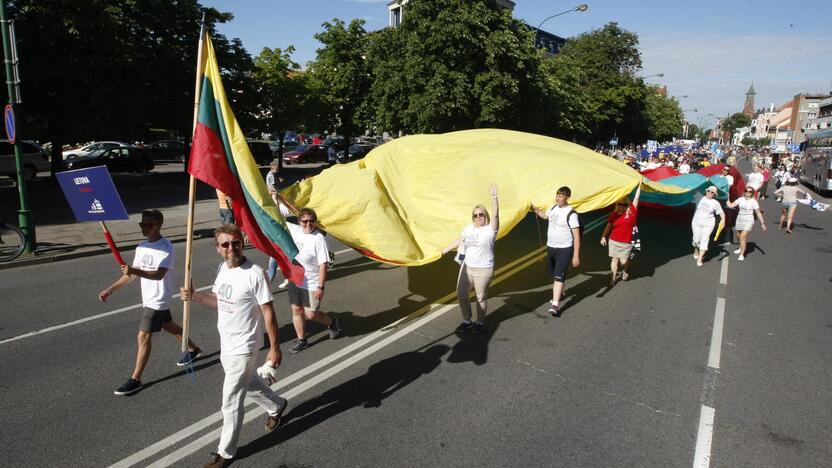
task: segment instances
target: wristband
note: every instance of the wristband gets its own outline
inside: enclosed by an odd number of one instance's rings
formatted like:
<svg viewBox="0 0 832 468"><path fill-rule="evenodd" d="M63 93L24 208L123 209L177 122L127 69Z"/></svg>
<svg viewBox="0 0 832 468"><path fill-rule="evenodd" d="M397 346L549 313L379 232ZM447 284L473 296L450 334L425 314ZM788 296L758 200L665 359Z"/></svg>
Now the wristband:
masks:
<svg viewBox="0 0 832 468"><path fill-rule="evenodd" d="M323 291L324 291L324 287L322 286L318 286L317 289Z"/></svg>

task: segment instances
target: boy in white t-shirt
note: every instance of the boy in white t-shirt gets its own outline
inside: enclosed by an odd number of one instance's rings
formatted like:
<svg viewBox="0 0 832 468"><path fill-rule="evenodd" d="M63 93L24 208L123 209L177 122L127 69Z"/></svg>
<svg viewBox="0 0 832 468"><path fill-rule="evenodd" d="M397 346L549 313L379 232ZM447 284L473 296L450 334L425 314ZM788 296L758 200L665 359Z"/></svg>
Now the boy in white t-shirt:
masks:
<svg viewBox="0 0 832 468"><path fill-rule="evenodd" d="M114 392L117 395L129 395L142 389L141 376L150 356L152 334L163 329L172 335L181 343L182 339L182 328L173 320L169 310L174 278L173 270L174 262L174 248L170 241L163 237L160 231L165 218L159 210L144 210L139 225L146 239L137 247L132 266L122 265L121 270L123 274L116 282L99 293L99 299L103 302L116 290L121 288L131 282L137 277L141 278L142 301L144 314L137 337L138 348L135 366L131 378ZM176 364L183 366L191 363L202 354L199 348L189 339L187 352Z"/></svg>
<svg viewBox="0 0 832 468"><path fill-rule="evenodd" d="M556 203L546 211L536 207L531 207L539 217L550 220L547 235L547 245L548 257L547 264L549 273L553 276L553 296L549 310L550 314L554 317L560 317L559 303L564 287L567 272L569 264L576 268L580 265L579 253L581 240L580 233L580 223L577 213L568 205L568 201L571 196L571 188L564 186L559 188L556 194Z"/></svg>

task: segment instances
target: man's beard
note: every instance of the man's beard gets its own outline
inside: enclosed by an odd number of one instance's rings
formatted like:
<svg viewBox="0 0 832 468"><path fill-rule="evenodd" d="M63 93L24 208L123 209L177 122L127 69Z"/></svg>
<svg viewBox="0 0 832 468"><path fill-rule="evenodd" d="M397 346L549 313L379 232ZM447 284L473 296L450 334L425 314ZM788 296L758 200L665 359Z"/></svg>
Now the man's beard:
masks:
<svg viewBox="0 0 832 468"><path fill-rule="evenodd" d="M225 258L225 263L228 268L234 268L239 266L247 259L242 255L228 254Z"/></svg>

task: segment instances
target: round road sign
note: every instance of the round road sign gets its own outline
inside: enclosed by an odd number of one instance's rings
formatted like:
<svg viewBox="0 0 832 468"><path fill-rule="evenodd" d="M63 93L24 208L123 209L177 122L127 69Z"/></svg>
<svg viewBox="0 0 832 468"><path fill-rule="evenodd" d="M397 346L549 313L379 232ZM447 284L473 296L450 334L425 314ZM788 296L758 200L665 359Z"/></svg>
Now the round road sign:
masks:
<svg viewBox="0 0 832 468"><path fill-rule="evenodd" d="M11 105L9 104L5 106L4 115L5 128L6 134L8 139L11 144L15 144L16 140L16 132L14 111Z"/></svg>

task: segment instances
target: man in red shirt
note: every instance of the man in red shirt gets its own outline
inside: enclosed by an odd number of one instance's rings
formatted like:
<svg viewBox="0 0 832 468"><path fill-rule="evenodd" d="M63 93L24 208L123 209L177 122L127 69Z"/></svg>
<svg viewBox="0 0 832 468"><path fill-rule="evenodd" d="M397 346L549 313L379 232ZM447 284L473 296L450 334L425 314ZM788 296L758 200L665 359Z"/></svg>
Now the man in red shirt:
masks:
<svg viewBox="0 0 832 468"><path fill-rule="evenodd" d="M641 180L632 203L625 197L616 202L613 210L610 214L606 225L600 240L601 245L605 246L609 245L609 255L611 259L611 275L610 286L614 286L620 265L622 271L621 280L628 280L629 259L632 249L632 239L633 229L636 223L641 186Z"/></svg>

